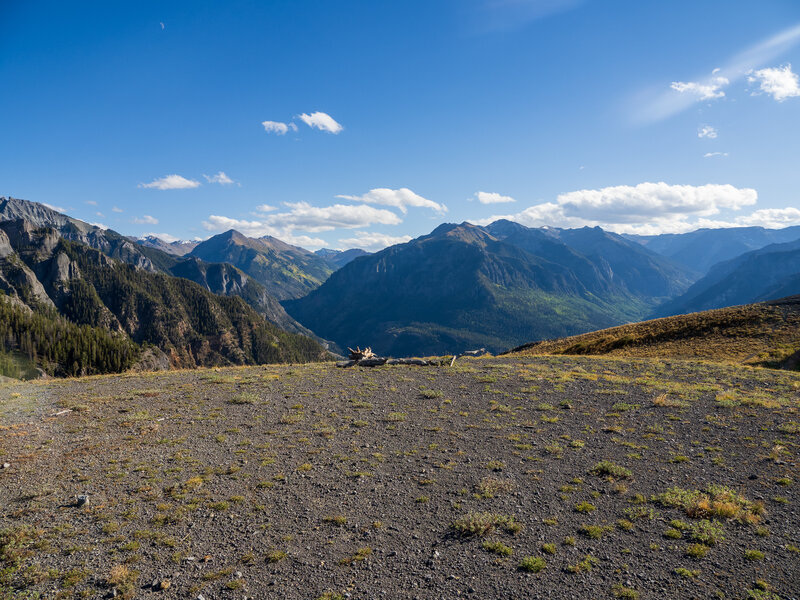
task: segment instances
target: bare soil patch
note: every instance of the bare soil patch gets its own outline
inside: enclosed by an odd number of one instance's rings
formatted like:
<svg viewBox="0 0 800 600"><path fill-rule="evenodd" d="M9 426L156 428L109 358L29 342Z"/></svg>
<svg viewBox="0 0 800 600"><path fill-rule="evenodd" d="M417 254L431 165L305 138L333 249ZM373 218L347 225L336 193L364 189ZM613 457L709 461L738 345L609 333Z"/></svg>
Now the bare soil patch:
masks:
<svg viewBox="0 0 800 600"><path fill-rule="evenodd" d="M793 373L681 361L516 356L490 359L460 359L454 367L389 366L372 369L336 369L331 364L238 368L127 375L3 385L0 389L0 468L0 520L0 598L126 597L131 598L535 598L790 598L800 596L800 375ZM76 496L89 496L80 507Z"/></svg>

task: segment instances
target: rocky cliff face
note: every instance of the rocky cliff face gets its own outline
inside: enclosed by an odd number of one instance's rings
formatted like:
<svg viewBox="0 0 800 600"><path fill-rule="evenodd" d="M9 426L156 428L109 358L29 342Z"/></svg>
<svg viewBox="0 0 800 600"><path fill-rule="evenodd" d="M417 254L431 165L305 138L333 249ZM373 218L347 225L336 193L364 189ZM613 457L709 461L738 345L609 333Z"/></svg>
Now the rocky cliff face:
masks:
<svg viewBox="0 0 800 600"><path fill-rule="evenodd" d="M198 244L170 245L154 237L140 243L108 229L103 229L63 214L42 204L14 198L0 198L0 223L22 223L22 225L9 225L5 228L16 238L5 245L0 237L0 254L11 251L11 247L30 247L47 255L61 238L99 250L105 256L153 273L159 272L193 281L214 294L241 297L266 319L289 332L312 336L322 343L333 346L316 336L289 316L277 300L261 284L230 264L210 263L195 256L181 257ZM52 302L34 277L21 266L8 274L19 282L19 288L30 290L29 294L46 303ZM291 251L303 256L310 253L275 240L271 247L281 244ZM34 232L48 230L48 239L33 239ZM0 289L12 290L14 285L0 281ZM49 282L54 277L58 279L58 271L42 280ZM258 248L265 248L267 242L254 241ZM58 292L58 286L53 286L52 291Z"/></svg>
<svg viewBox="0 0 800 600"><path fill-rule="evenodd" d="M111 230L105 230L58 212L42 204L14 198L0 198L0 221L24 221L29 228L48 228L54 230L57 236L95 248L105 255L153 272L158 270L148 258L141 253L135 243Z"/></svg>

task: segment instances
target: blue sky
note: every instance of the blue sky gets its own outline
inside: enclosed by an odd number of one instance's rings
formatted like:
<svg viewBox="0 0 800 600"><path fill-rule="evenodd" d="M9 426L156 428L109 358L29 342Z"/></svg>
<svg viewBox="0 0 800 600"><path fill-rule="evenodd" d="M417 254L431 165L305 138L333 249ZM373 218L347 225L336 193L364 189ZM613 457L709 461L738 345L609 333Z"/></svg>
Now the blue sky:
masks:
<svg viewBox="0 0 800 600"><path fill-rule="evenodd" d="M81 2L0 0L0 183L0 194L42 202L131 236L157 232L168 238L204 238L232 227L252 236L270 234L307 247L378 247L428 232L442 221L482 223L503 215L531 226L601 226L615 231L649 233L735 225L800 225L800 86L800 4L795 0L722 0L651 2L636 0L523 0L291 1Z"/></svg>

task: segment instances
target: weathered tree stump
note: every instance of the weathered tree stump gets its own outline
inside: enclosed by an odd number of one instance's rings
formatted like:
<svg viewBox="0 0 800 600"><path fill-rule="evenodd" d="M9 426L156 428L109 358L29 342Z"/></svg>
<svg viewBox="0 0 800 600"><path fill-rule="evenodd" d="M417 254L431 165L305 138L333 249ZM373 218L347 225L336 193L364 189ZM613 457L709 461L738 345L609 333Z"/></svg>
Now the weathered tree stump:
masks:
<svg viewBox="0 0 800 600"><path fill-rule="evenodd" d="M375 354L370 347L367 347L362 351L358 345L357 348L354 350L348 347L350 360L359 361L366 359L376 358Z"/></svg>

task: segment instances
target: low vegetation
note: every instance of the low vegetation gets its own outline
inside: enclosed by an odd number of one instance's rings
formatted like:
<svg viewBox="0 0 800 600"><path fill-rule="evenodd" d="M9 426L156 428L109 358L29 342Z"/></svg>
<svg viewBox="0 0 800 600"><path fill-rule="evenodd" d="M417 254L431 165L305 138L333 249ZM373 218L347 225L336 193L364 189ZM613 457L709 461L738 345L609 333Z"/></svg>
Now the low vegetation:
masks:
<svg viewBox="0 0 800 600"><path fill-rule="evenodd" d="M591 598L792 597L796 590L800 443L794 428L800 409L800 375L791 372L690 362L554 356L459 359L455 366L338 369L326 363L190 370L0 384L0 599L100 597L228 598L337 598L406 597L512 597Z"/></svg>
<svg viewBox="0 0 800 600"><path fill-rule="evenodd" d="M800 295L785 300L725 308L629 324L575 336L526 344L511 350L511 354L536 355L546 354L583 355L602 355L622 357L634 357L698 359L772 367L800 368L800 360L791 359L800 349ZM661 395L655 403L665 405L676 400Z"/></svg>

